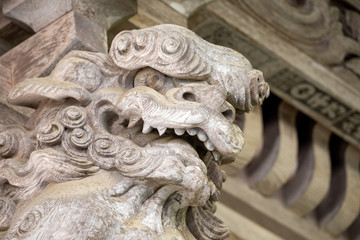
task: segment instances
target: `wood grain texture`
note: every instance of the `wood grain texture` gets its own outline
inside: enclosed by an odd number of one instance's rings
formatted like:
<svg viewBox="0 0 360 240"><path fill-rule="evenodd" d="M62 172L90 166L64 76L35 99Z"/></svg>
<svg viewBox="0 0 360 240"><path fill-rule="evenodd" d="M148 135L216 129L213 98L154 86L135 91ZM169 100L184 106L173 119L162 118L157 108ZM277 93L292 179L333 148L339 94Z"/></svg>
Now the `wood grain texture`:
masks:
<svg viewBox="0 0 360 240"><path fill-rule="evenodd" d="M72 0L73 10L88 18L92 21L96 23L107 30L108 30L119 23L125 19L130 17L136 14L136 1L132 0L104 0L100 1L96 0L89 0L85 1L81 0Z"/></svg>
<svg viewBox="0 0 360 240"><path fill-rule="evenodd" d="M312 131L312 137L311 146L313 155L309 157L308 161L312 161L303 169L306 173L310 174L310 178L303 176L292 183L289 182L283 190L284 197L285 202L290 210L294 211L297 215L303 216L308 214L317 207L325 196L329 188L330 184L331 169L329 149L329 141L331 133L326 129L320 125L315 125ZM304 187L299 186L301 183Z"/></svg>
<svg viewBox="0 0 360 240"><path fill-rule="evenodd" d="M175 24L192 29L199 24L205 20L208 14L205 8L207 4L214 0L188 1L190 0L183 1L161 0L139 0L137 2L138 10L136 15L130 19L133 24L140 28L152 26L156 24Z"/></svg>
<svg viewBox="0 0 360 240"><path fill-rule="evenodd" d="M354 89L350 84L344 84L342 80L330 72L321 65L317 63L305 54L295 48L289 43L283 41L272 31L255 20L245 12L233 5L227 1L216 1L213 3L209 4L207 8L217 16L233 27L238 31L244 34L252 40L265 48L270 52L283 60L292 67L303 73L308 77L318 86L335 97L342 100L350 106L354 107L355 109L360 110L360 108L357 104L359 98L358 89ZM263 36L267 36L267 41L264 41ZM321 79L327 79L326 83ZM236 16L241 15L241 18Z"/></svg>
<svg viewBox="0 0 360 240"><path fill-rule="evenodd" d="M27 108L13 105L8 103L7 101L8 91L12 88L14 83L13 84L12 69L9 67L4 67L6 66L0 64L0 103L2 107L2 111L0 111L1 116L4 123L8 123L15 124L14 119L19 119L19 124L23 124L25 119L30 117L34 110L32 109ZM19 117L20 114L23 117ZM9 119L13 119L14 120L9 120Z"/></svg>
<svg viewBox="0 0 360 240"><path fill-rule="evenodd" d="M154 26L160 24L161 24L161 20L158 19L154 17L150 14L145 12L140 9L138 9L137 14L129 19L129 22L138 28L144 28Z"/></svg>
<svg viewBox="0 0 360 240"><path fill-rule="evenodd" d="M68 12L72 10L72 4L71 0L64 0L60 1L56 0L30 0L22 1L2 0L2 7L4 16L19 24L24 28L37 32L48 25Z"/></svg>
<svg viewBox="0 0 360 240"><path fill-rule="evenodd" d="M216 46L205 41L186 28L168 24L145 29L121 32L114 39L108 54L85 51L73 51L62 58L48 76L44 76L59 56L72 47L87 47L85 43L94 44L99 32L89 34L90 22L71 12L54 23L50 30L46 27L1 59L10 83L8 88L12 88L8 98L11 103L38 109L25 128L0 129L0 170L1 206L6 211L1 211L0 231L6 231L5 239L34 238L41 235L46 240L60 235L65 239L225 239L230 235L229 228L219 219L214 216L216 202L225 177L219 166L222 160L230 159L241 151L244 141L240 127L233 123L236 111L247 112L262 103L270 92L261 72L255 69L242 55L231 49ZM63 44L60 49L52 49L45 43L57 44L58 39ZM53 58L46 58L45 54L54 54ZM35 222L30 215L37 214Z"/></svg>
<svg viewBox="0 0 360 240"><path fill-rule="evenodd" d="M2 87L5 93L8 93L13 85L26 79L32 77L42 76L49 73L60 58L73 49L90 49L105 52L107 48L106 45L106 34L104 30L95 24L93 24L87 19L73 12L70 12L48 26L27 40L23 42L5 54L0 59L0 65L4 68L8 68L11 73L11 79L2 81Z"/></svg>
<svg viewBox="0 0 360 240"><path fill-rule="evenodd" d="M164 23L176 24L185 27L187 26L187 17L176 11L165 3L161 1L155 0L140 0L136 3L138 4L138 14L146 13L150 13L150 14L153 18L158 19L159 22Z"/></svg>
<svg viewBox="0 0 360 240"><path fill-rule="evenodd" d="M282 66L300 75L302 79L312 84L317 88L331 97L335 100L334 106L343 105L351 109L356 112L360 111L359 103L360 99L358 93L360 90L356 85L345 82L326 68L293 46L288 42L283 41L276 33L275 31L268 28L253 18L247 13L241 9L236 7L229 1L216 1L206 6L210 12L240 33L247 37L250 41L259 46L270 55L274 58L283 61ZM360 148L359 140L352 134L344 130L340 123L336 124L337 122L329 118L316 109L312 109L310 105L299 101L282 89L281 87L272 85L269 81L273 92L295 107L308 115L348 141L352 143L356 147ZM344 107L340 107L343 114ZM295 80L290 78L287 82ZM272 76L267 76L268 80ZM263 40L266 35L266 41ZM342 117L346 117L344 114Z"/></svg>
<svg viewBox="0 0 360 240"><path fill-rule="evenodd" d="M26 116L18 112L6 105L0 102L0 111L1 115L0 120L0 125L25 125L25 124L28 119Z"/></svg>
<svg viewBox="0 0 360 240"><path fill-rule="evenodd" d="M26 31L17 25L12 22L3 15L2 11L0 11L0 56L2 55L15 46L26 39L31 36L31 33ZM2 7L2 1L0 1L0 10Z"/></svg>

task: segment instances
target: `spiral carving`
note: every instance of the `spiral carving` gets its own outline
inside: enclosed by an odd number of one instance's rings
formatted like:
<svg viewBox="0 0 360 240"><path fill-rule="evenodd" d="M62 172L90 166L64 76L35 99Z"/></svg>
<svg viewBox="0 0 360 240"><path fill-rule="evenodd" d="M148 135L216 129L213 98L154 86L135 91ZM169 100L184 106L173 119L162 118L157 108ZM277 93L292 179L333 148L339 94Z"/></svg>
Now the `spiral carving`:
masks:
<svg viewBox="0 0 360 240"><path fill-rule="evenodd" d="M185 38L183 34L177 31L171 31L171 29L166 29L167 31L152 28L154 29L141 30L125 31L118 34L114 40L110 53L116 65L126 69L133 70L141 68L146 66L150 66L166 74L174 70L175 68L174 64L179 64L177 67L182 69L187 68L184 72L188 72L196 68L201 67L200 74L208 74L203 72L205 66L204 62L200 64L200 61L188 65L187 63L193 58L194 51L187 51L190 45L187 38Z"/></svg>
<svg viewBox="0 0 360 240"><path fill-rule="evenodd" d="M206 240L215 239L226 239L230 234L230 230L220 219L215 216L209 211L204 209L204 207L198 207L190 207L187 213L187 225L194 236L198 239Z"/></svg>
<svg viewBox="0 0 360 240"><path fill-rule="evenodd" d="M52 120L48 122L47 122L41 126L40 127L38 131L36 136L39 142L46 145L55 145L59 143L63 134L64 128L64 126L57 120Z"/></svg>
<svg viewBox="0 0 360 240"><path fill-rule="evenodd" d="M154 50L155 46L153 43L155 40L155 35L151 32L142 32L136 36L133 44L134 48L135 49L134 54L139 57L143 57L147 56L152 53L155 49Z"/></svg>
<svg viewBox="0 0 360 240"><path fill-rule="evenodd" d="M213 85L221 85L228 91L228 101L242 111L248 111L252 109L250 91L250 79L246 74L253 70L251 64L240 54L230 49L219 46L211 45L189 30L179 26L169 25L156 26L146 29L128 31L122 32L116 36L110 49L110 55L116 65L127 70L135 70L147 67L150 67L166 75L177 78L199 80L205 80ZM268 85L264 82L261 87L262 95L268 89ZM255 100L254 105L260 102Z"/></svg>
<svg viewBox="0 0 360 240"><path fill-rule="evenodd" d="M92 140L93 138L93 133L91 128L87 125L85 125L83 129L81 128L76 128L71 132L70 137L71 142L77 147L82 148L87 148Z"/></svg>
<svg viewBox="0 0 360 240"><path fill-rule="evenodd" d="M165 34L160 36L158 41L160 46L159 50L161 50L158 54L163 63L170 64L178 62L181 58L183 58L187 51L188 45L185 38L179 33L177 32L171 32L169 35Z"/></svg>
<svg viewBox="0 0 360 240"><path fill-rule="evenodd" d="M138 149L131 147L128 147L121 149L117 155L116 161L115 163L117 168L121 168L123 164L124 165L132 165L138 162L138 161L141 157L141 153Z"/></svg>
<svg viewBox="0 0 360 240"><path fill-rule="evenodd" d="M82 128L76 128L71 131L67 131L64 138L63 139L62 144L61 142L63 148L70 156L75 157L86 158L87 156L86 149L90 144L93 139L93 130L87 125L86 125Z"/></svg>
<svg viewBox="0 0 360 240"><path fill-rule="evenodd" d="M0 133L0 157L12 157L17 152L18 148L18 142L15 135L13 131L9 130L10 131L7 131Z"/></svg>
<svg viewBox="0 0 360 240"><path fill-rule="evenodd" d="M16 207L14 202L9 198L5 197L0 197L0 231L2 231L6 230L10 227L11 221L15 212Z"/></svg>
<svg viewBox="0 0 360 240"><path fill-rule="evenodd" d="M151 40L149 39L153 36L151 34L147 33L143 33L138 35L137 35L135 39L134 49L135 48L137 50L143 50L146 46L150 45L148 44Z"/></svg>
<svg viewBox="0 0 360 240"><path fill-rule="evenodd" d="M261 105L265 98L269 96L270 92L269 86L268 85L264 80L263 73L257 70L252 70L247 73L247 77L249 80L249 85L248 89L250 97L246 101L245 106L248 106L246 110L252 110L254 105Z"/></svg>
<svg viewBox="0 0 360 240"><path fill-rule="evenodd" d="M84 108L75 106L69 106L62 111L61 116L61 122L65 127L73 129L74 128L79 128L83 126L86 122L86 112Z"/></svg>
<svg viewBox="0 0 360 240"><path fill-rule="evenodd" d="M106 169L110 169L114 167L115 165L115 159L118 152L120 148L120 145L118 141L113 137L109 135L97 135L94 140L90 145L88 149L88 155L94 163L102 168Z"/></svg>
<svg viewBox="0 0 360 240"><path fill-rule="evenodd" d="M119 56L124 55L128 53L131 47L132 42L132 38L133 38L131 33L129 32L123 32L123 34L118 39L116 47L117 51L117 52Z"/></svg>
<svg viewBox="0 0 360 240"><path fill-rule="evenodd" d="M49 199L37 206L33 209L27 212L22 216L20 220L13 223L10 228L6 239L32 239L34 236L33 234L35 229L38 228L40 221L44 220L45 217L49 215L49 213L53 212L58 208L55 204L59 203L55 200ZM38 237L34 237L39 239L39 235L34 235Z"/></svg>
<svg viewBox="0 0 360 240"><path fill-rule="evenodd" d="M118 170L125 176L132 177L143 177L147 176L151 173L157 168L159 167L163 160L161 154L161 150L157 149L141 149L137 147L131 146L126 146L121 149L118 153L115 159L115 165Z"/></svg>
<svg viewBox="0 0 360 240"><path fill-rule="evenodd" d="M21 237L22 236L24 236L29 232L35 228L38 224L42 217L42 215L41 211L37 210L33 210L33 211L28 212L23 219L18 228L17 235Z"/></svg>

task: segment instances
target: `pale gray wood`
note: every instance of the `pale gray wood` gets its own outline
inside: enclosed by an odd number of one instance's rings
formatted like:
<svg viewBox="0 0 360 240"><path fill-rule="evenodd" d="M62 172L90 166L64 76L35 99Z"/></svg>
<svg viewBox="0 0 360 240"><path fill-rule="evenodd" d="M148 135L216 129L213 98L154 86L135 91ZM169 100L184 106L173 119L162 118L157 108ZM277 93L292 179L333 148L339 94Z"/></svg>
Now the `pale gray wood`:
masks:
<svg viewBox="0 0 360 240"><path fill-rule="evenodd" d="M48 26L27 40L18 45L10 51L0 57L0 65L11 73L11 77L3 79L1 88L3 88L5 93L10 91L12 86L29 78L48 74L59 60L63 56L73 48L78 49L80 48L89 50L105 52L107 48L106 38L106 34L105 30L94 24L84 17L73 12L70 12Z"/></svg>
<svg viewBox="0 0 360 240"><path fill-rule="evenodd" d="M220 164L239 155L244 143L244 138L239 126L235 124L235 111L243 112L251 110L262 103L269 93L269 87L260 71L253 69L248 60L234 50L210 44L189 30L175 25L162 25L146 29L120 32L114 39L109 54L84 51L72 51L59 61L48 76L47 71L72 46L81 43L84 48L90 48L102 35L90 28L88 21L75 13L70 12L44 29L0 59L5 72L10 79L5 89L12 88L8 98L9 103L36 109L25 127L17 125L6 125L0 129L0 235L8 239L51 238L58 237L66 239L176 239L180 240L211 239L224 239L229 236L229 228L219 219L213 215L226 174L220 169ZM60 41L61 45L54 49L54 55L45 55Z"/></svg>
<svg viewBox="0 0 360 240"><path fill-rule="evenodd" d="M2 0L2 9L4 16L19 24L24 28L37 32L68 12L72 10L72 5L71 0L60 0L62 1L54 0L22 0L18 1L8 0Z"/></svg>

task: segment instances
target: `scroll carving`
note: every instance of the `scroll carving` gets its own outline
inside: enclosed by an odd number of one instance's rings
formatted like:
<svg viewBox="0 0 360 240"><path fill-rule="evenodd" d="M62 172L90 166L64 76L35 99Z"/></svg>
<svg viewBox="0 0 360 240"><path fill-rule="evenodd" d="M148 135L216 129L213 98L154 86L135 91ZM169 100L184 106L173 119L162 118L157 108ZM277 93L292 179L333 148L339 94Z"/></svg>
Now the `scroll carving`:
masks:
<svg viewBox="0 0 360 240"><path fill-rule="evenodd" d="M293 0L279 1L273 0L264 2L260 0L246 0L242 1L236 0L231 0L236 5L246 10L261 22L274 28L287 40L321 63L331 68L337 74L341 77L347 79L357 82L360 78L359 68L360 64L360 40L359 36L360 18L360 12L359 5L347 0L341 1L303 0Z"/></svg>
<svg viewBox="0 0 360 240"><path fill-rule="evenodd" d="M249 62L240 54L232 50L207 43L189 30L173 25L162 25L146 29L121 32L114 40L109 55L78 51L71 52L60 61L48 77L29 79L15 86L8 98L11 103L36 108L25 128L2 128L0 134L0 236L8 239L225 239L229 234L229 229L214 214L221 187L225 177L220 168L221 161L228 161L240 153L244 140L240 128L234 123L235 111L245 112L262 103L269 93L269 88L260 71L254 70Z"/></svg>

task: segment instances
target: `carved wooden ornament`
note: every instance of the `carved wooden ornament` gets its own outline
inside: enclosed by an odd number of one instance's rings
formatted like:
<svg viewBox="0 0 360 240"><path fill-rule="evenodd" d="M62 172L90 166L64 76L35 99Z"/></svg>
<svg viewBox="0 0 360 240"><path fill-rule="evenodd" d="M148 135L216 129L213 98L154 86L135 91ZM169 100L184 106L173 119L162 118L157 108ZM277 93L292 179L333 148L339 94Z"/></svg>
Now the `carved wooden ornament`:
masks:
<svg viewBox="0 0 360 240"><path fill-rule="evenodd" d="M173 25L161 25L141 30L123 31L117 35L112 44L109 55L79 51L72 51L60 61L48 77L25 80L14 87L8 98L10 103L36 108L26 127L14 126L3 126L0 130L0 237L7 239L217 239L225 239L229 234L229 229L213 215L224 176L219 167L222 160L228 160L237 155L242 148L244 141L240 128L234 123L235 109L245 112L260 104L269 93L269 88L260 71L252 69L251 64L240 54L230 49L209 44L187 29Z"/></svg>

